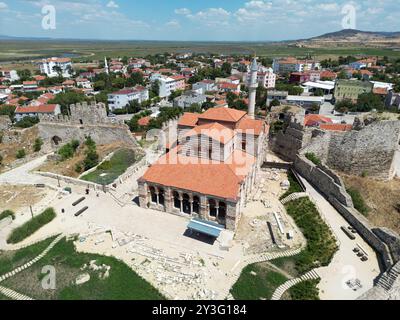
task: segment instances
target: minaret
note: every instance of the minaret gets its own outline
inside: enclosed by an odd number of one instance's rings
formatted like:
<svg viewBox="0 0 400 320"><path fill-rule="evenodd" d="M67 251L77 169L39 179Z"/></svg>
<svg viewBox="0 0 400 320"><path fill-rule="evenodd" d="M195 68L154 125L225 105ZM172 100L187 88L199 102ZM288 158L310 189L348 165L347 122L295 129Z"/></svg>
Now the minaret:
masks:
<svg viewBox="0 0 400 320"><path fill-rule="evenodd" d="M105 57L105 71L108 76L109 73L109 69L108 64L107 57Z"/></svg>
<svg viewBox="0 0 400 320"><path fill-rule="evenodd" d="M252 63L250 71L250 79L248 84L249 92L248 116L254 120L255 114L256 97L256 93L258 86L258 82L257 78L258 74L258 69L257 58L255 57Z"/></svg>

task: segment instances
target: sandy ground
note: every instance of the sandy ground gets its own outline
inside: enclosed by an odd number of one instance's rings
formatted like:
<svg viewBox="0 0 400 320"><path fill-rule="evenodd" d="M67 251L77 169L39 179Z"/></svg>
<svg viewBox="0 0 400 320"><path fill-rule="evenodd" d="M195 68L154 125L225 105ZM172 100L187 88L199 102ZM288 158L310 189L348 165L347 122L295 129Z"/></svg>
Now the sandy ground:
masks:
<svg viewBox="0 0 400 320"><path fill-rule="evenodd" d="M20 211L29 208L30 205L34 205L44 198L49 190L45 189L39 189L32 186L0 185L0 213L4 210Z"/></svg>
<svg viewBox="0 0 400 320"><path fill-rule="evenodd" d="M339 243L339 249L330 265L316 270L322 279L319 285L321 300L333 300L337 299L344 300L354 300L373 287L373 281L380 273L377 256L371 247L357 234L355 240L351 240L341 229L341 226L349 226L345 220L329 203L320 193L318 193L304 178L303 181L310 196L316 203L325 221L331 228ZM356 247L361 247L368 255L369 260L363 263L352 250ZM362 287L354 291L346 285L346 281L359 279Z"/></svg>

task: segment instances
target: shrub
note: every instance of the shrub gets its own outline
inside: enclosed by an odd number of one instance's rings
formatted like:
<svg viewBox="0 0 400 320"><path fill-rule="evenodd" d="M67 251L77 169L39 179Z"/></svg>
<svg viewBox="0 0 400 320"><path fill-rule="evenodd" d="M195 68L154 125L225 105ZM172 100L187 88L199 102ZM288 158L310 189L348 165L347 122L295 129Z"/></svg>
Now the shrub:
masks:
<svg viewBox="0 0 400 320"><path fill-rule="evenodd" d="M38 152L40 151L43 144L43 142L41 138L37 138L34 143L33 148L34 152Z"/></svg>
<svg viewBox="0 0 400 320"><path fill-rule="evenodd" d="M24 117L19 121L15 123L15 126L21 128L29 128L39 123L39 118L37 117Z"/></svg>
<svg viewBox="0 0 400 320"><path fill-rule="evenodd" d="M40 214L36 216L24 224L17 228L13 230L13 231L7 239L7 243L13 244L18 243L22 241L28 237L33 234L43 226L52 221L56 216L56 214L53 208L49 208Z"/></svg>
<svg viewBox="0 0 400 320"><path fill-rule="evenodd" d="M80 144L81 143L77 140L75 139L71 141L70 144L74 151L76 151Z"/></svg>
<svg viewBox="0 0 400 320"><path fill-rule="evenodd" d="M83 170L82 165L81 163L77 163L75 166L75 172L78 173L82 173Z"/></svg>
<svg viewBox="0 0 400 320"><path fill-rule="evenodd" d="M347 189L347 193L351 196L353 203L354 207L362 214L367 216L370 209L366 204L362 196L358 190L352 188L348 188L350 189Z"/></svg>
<svg viewBox="0 0 400 320"><path fill-rule="evenodd" d="M0 167L2 164L3 158L0 154Z"/></svg>
<svg viewBox="0 0 400 320"><path fill-rule="evenodd" d="M314 163L314 164L318 166L319 165L321 165L321 160L313 153L306 153L305 155L307 159Z"/></svg>
<svg viewBox="0 0 400 320"><path fill-rule="evenodd" d="M102 170L110 170L112 168L112 164L111 161L105 161L97 167L99 168L97 169Z"/></svg>
<svg viewBox="0 0 400 320"><path fill-rule="evenodd" d="M18 150L16 154L16 158L19 159L25 158L26 154L25 150L23 149L19 149L21 150Z"/></svg>
<svg viewBox="0 0 400 320"><path fill-rule="evenodd" d="M86 171L98 165L99 161L99 156L96 151L95 149L89 148L86 152L86 157L83 162L83 166L85 171Z"/></svg>
<svg viewBox="0 0 400 320"><path fill-rule="evenodd" d="M6 210L1 213L0 214L0 220L1 220L10 216L12 217L12 220L15 220L15 213L13 211L9 210Z"/></svg>

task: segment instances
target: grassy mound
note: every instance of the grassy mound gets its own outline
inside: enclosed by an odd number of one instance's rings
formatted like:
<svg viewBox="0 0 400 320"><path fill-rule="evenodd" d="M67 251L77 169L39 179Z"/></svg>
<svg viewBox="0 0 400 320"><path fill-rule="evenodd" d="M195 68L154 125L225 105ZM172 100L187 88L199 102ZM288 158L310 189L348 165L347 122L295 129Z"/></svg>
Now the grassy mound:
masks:
<svg viewBox="0 0 400 320"><path fill-rule="evenodd" d="M53 208L47 208L44 212L37 216L36 216L24 224L17 228L13 230L7 239L7 243L14 244L18 243L22 241L28 237L33 234L42 227L53 220L57 216Z"/></svg>

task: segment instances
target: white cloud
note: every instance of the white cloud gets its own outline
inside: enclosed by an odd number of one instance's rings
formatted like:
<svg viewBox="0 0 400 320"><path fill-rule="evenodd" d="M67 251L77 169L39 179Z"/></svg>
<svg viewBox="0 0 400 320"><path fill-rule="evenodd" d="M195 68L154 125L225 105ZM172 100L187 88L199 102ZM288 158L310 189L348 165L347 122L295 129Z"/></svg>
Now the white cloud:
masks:
<svg viewBox="0 0 400 320"><path fill-rule="evenodd" d="M179 22L180 21L175 20L171 20L165 24L167 25L165 26L175 28L180 28L181 26Z"/></svg>
<svg viewBox="0 0 400 320"><path fill-rule="evenodd" d="M191 14L191 10L190 10L187 8L178 8L180 9L175 9L175 11L173 11L177 14L182 15L187 15Z"/></svg>
<svg viewBox="0 0 400 320"><path fill-rule="evenodd" d="M110 1L109 3L108 1L107 7L110 8L119 8L119 5L114 1Z"/></svg>
<svg viewBox="0 0 400 320"><path fill-rule="evenodd" d="M339 12L341 9L341 7L336 3L323 3L318 5L317 8L322 10L325 11L335 11Z"/></svg>
<svg viewBox="0 0 400 320"><path fill-rule="evenodd" d="M230 12L222 8L209 8L198 12L185 16L193 21L195 21L201 23L206 26L217 26L228 25L228 22L230 18L231 14Z"/></svg>
<svg viewBox="0 0 400 320"><path fill-rule="evenodd" d="M4 10L8 8L8 5L6 3L2 2L0 2L0 10Z"/></svg>

